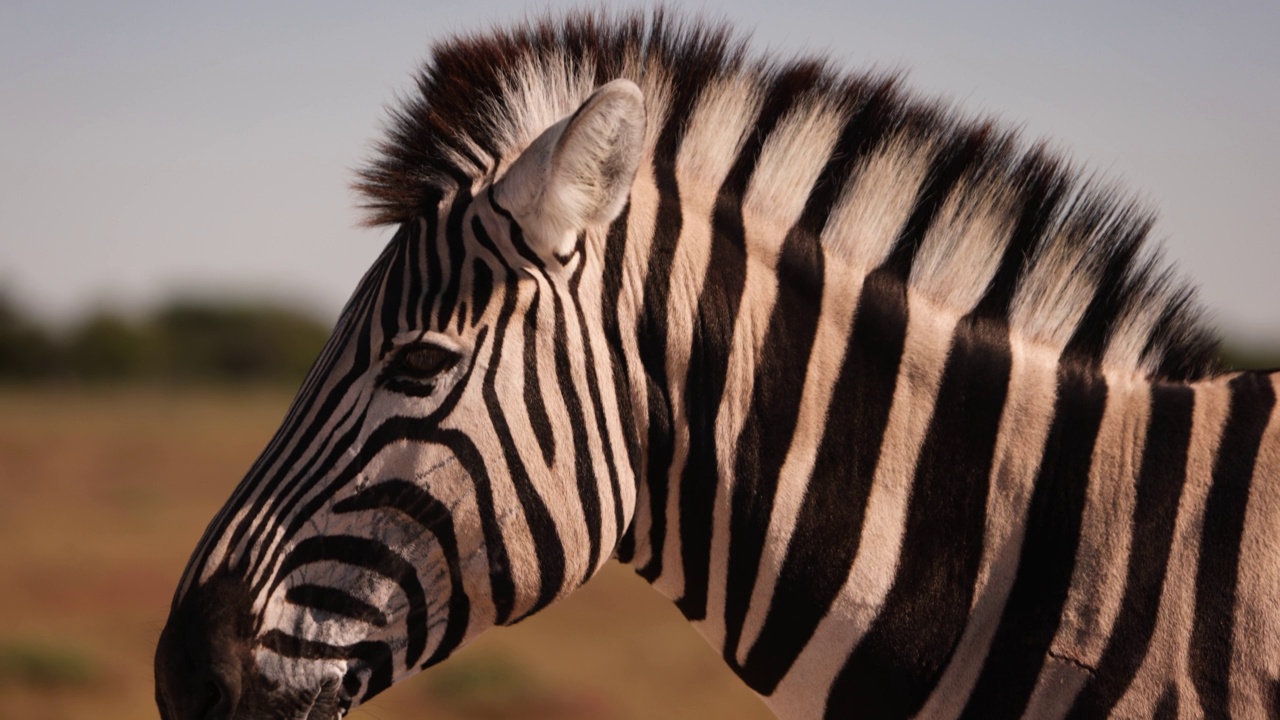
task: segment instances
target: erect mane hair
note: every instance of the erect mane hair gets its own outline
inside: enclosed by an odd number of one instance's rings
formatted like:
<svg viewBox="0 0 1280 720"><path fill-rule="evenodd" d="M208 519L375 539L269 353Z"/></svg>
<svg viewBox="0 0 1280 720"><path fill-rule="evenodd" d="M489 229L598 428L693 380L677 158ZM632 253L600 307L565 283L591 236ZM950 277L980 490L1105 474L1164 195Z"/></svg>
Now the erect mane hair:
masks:
<svg viewBox="0 0 1280 720"><path fill-rule="evenodd" d="M431 211L444 196L498 175L543 130L574 111L595 88L615 78L629 78L645 90L649 121L648 162L673 162L677 150L662 127L687 118L700 90L730 80L762 96L798 78L806 88L793 112L839 112L845 119L874 102L876 110L862 125L876 141L911 145L904 152L927 151L930 171L918 189L923 203L932 186L969 204L999 202L1008 225L1007 238L992 239L987 247L959 246L931 253L931 277L974 277L974 267L1003 257L976 312L1006 325L1023 341L1061 347L1066 358L1093 368L1135 373L1153 380L1191 381L1220 372L1217 337L1208 330L1190 289L1146 243L1153 216L1114 187L1084 178L1040 145L1025 147L1012 132L900 91L894 75L835 73L824 60L783 61L749 56L744 40L724 26L674 20L662 10L647 14L577 13L442 41L417 76L417 91L391 110L386 137L377 145L378 155L360 173L355 187L364 195L368 224L399 224ZM914 254L903 232L885 263ZM910 261L899 275L907 283Z"/></svg>

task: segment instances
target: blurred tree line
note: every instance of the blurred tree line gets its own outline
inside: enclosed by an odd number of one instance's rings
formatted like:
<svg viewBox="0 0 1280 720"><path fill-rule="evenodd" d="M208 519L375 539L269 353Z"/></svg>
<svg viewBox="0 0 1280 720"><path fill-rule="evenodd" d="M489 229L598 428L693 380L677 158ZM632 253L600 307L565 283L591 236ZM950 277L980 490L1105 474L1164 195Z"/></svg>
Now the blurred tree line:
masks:
<svg viewBox="0 0 1280 720"><path fill-rule="evenodd" d="M274 303L188 299L175 299L136 319L111 310L97 310L68 328L55 330L38 322L7 295L0 293L0 384L111 384L115 383L202 384L299 384L329 335L329 325L305 314Z"/></svg>

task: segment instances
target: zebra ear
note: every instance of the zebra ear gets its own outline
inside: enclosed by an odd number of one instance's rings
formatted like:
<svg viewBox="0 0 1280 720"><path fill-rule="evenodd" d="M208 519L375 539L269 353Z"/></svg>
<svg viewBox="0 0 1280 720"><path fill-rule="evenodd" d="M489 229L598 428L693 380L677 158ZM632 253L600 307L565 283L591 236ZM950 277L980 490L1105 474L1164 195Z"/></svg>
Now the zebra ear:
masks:
<svg viewBox="0 0 1280 720"><path fill-rule="evenodd" d="M618 216L628 197L643 151L646 118L642 91L630 80L615 80L598 88L574 113L546 130L516 160L494 189L496 201L519 221L529 241L539 253L565 255L572 251L579 231L610 222Z"/></svg>

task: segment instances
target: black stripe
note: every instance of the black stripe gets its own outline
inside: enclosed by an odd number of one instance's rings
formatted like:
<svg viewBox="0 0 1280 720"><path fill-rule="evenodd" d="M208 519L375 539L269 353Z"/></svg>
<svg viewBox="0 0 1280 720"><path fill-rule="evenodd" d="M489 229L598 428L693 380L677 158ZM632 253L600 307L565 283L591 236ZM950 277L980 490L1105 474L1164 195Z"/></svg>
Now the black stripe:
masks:
<svg viewBox="0 0 1280 720"><path fill-rule="evenodd" d="M643 293L643 304L636 328L638 352L643 370L649 381L647 389L647 462L644 479L649 491L649 515L651 519L648 543L652 555L643 567L637 568L637 573L651 582L662 574L666 529L666 513L670 466L674 455L673 420L666 369L668 304L671 273L676 247L684 224L676 172L676 155L685 130L685 122L700 86L678 86L674 102L655 149L653 167L658 196L653 237L649 249L648 264Z"/></svg>
<svg viewBox="0 0 1280 720"><path fill-rule="evenodd" d="M967 720L992 720L1021 717L1031 695L1058 627L1074 570L1094 446L1101 428L1107 397L1106 381L1092 370L1069 363L1059 365L1053 421L1048 432L1028 510L1015 579L981 673L961 717Z"/></svg>
<svg viewBox="0 0 1280 720"><path fill-rule="evenodd" d="M1152 720L1175 720L1178 718L1179 698L1176 684L1169 684L1162 694L1153 712ZM1206 717L1229 717L1228 714L1217 715L1213 714L1206 714Z"/></svg>
<svg viewBox="0 0 1280 720"><path fill-rule="evenodd" d="M510 559L498 520L490 474L484 457L471 439L460 431L434 429L411 440L437 443L447 448L458 460L475 486L475 494L484 542L490 580L491 596L495 609L495 623L499 624L509 619L515 600L515 590ZM439 649L427 662L438 661Z"/></svg>
<svg viewBox="0 0 1280 720"><path fill-rule="evenodd" d="M311 536L299 542L287 555L277 572L268 595L296 569L309 564L330 561L363 568L396 582L405 598L408 609L403 620L407 634L405 650L406 666L412 666L419 660L425 648L427 631L428 614L425 593L413 565L378 541L362 537L345 535Z"/></svg>
<svg viewBox="0 0 1280 720"><path fill-rule="evenodd" d="M915 199L912 210L883 266L905 282L909 275L916 256L938 212L957 183L970 168L988 161L987 155L1000 146L993 146L990 140L990 127L985 125L963 132L957 132L947 139L947 144L930 159L928 171ZM929 114L922 114L909 120L919 126L907 131L917 135L918 142L939 131L936 118Z"/></svg>
<svg viewBox="0 0 1280 720"><path fill-rule="evenodd" d="M605 463L605 468L611 488L615 538L615 546L622 532L623 524L620 483L614 456L612 433L608 427L603 402L599 375L601 368L597 366L588 325L579 297L579 289L585 266L585 253L581 253L582 261L570 281L570 303L574 309L582 341L585 364L585 373L589 397ZM579 446L578 465L590 465L590 448L585 442ZM589 565L587 571L592 574L599 558L598 554ZM597 470L593 467L588 467L593 482ZM607 550L612 555L613 547Z"/></svg>
<svg viewBox="0 0 1280 720"><path fill-rule="evenodd" d="M498 264L510 274L513 268L488 232L479 214L472 218L472 232L480 246L490 253ZM514 223L514 219L497 205L492 188L486 193L490 204L509 225Z"/></svg>
<svg viewBox="0 0 1280 720"><path fill-rule="evenodd" d="M468 301L464 297L458 304L458 308L455 317L456 317L455 330L458 334L462 333L465 326L468 313ZM459 267L459 272L463 272L466 266L464 264Z"/></svg>
<svg viewBox="0 0 1280 720"><path fill-rule="evenodd" d="M838 379L835 386L814 468L762 630L747 658L742 677L758 692L770 695L813 634L844 582L859 546L860 533L875 466L887 422L904 344L907 315L905 288L901 282L882 271L874 271L865 281Z"/></svg>
<svg viewBox="0 0 1280 720"><path fill-rule="evenodd" d="M300 639L276 630L271 630L262 637L261 645L283 657L309 659L333 659L354 660L343 679L343 688L352 699L367 700L391 686L393 674L393 661L390 649L384 642L368 641L346 646L338 646ZM362 682L359 675L366 670L371 674L363 695L359 693Z"/></svg>
<svg viewBox="0 0 1280 720"><path fill-rule="evenodd" d="M842 141L833 151L811 190L800 218L784 239L777 264L778 288L760 358L756 358L752 402L738 442L730 530L731 543L726 608L725 658L736 668L737 649L764 545L782 468L795 430L822 303L824 262L818 235L852 166L871 144L873 136L851 137L850 128L863 129L860 121L847 122Z"/></svg>
<svg viewBox="0 0 1280 720"><path fill-rule="evenodd" d="M489 197L491 205L499 215L508 221L509 241L520 257L531 267L542 270L546 270L546 263L543 257L525 240L521 226L513 215L499 204L491 186L489 193Z"/></svg>
<svg viewBox="0 0 1280 720"><path fill-rule="evenodd" d="M984 295L970 314L975 317L1007 322L1019 282L1041 242L1069 187L1064 177L1053 160L1049 159L1041 148L1036 148L1022 161L1015 174L1021 189L1017 200L1021 205L1008 242L1005 246L1000 263Z"/></svg>
<svg viewBox="0 0 1280 720"><path fill-rule="evenodd" d="M843 714L854 708L877 717L910 717L920 710L947 664L967 623L983 550L989 477L1011 372L1011 353L1007 330L997 323L966 318L957 328L915 474L895 578L882 609L835 680L828 697L828 715Z"/></svg>
<svg viewBox="0 0 1280 720"><path fill-rule="evenodd" d="M411 228L406 239L409 249L409 265L406 316L406 324L411 328L425 328L425 322L421 312L421 307L423 295L423 276L422 267L423 245L433 239L424 237L422 233L424 223L420 220L416 220L411 223Z"/></svg>
<svg viewBox="0 0 1280 720"><path fill-rule="evenodd" d="M384 356L392 347L394 338L402 328L402 312L406 307L403 296L404 284L407 275L406 266L410 236L406 232L397 236L398 248L385 275L380 297L380 327L381 341L378 356Z"/></svg>
<svg viewBox="0 0 1280 720"><path fill-rule="evenodd" d="M426 667L448 656L462 642L469 621L470 603L463 582L460 553L450 510L425 489L405 480L393 479L381 482L335 504L333 509L336 514L376 509L390 509L401 513L432 534L444 557L450 582L448 613L445 631L436 649L422 666Z"/></svg>
<svg viewBox="0 0 1280 720"><path fill-rule="evenodd" d="M1273 678L1270 682L1270 706L1268 714L1268 718L1273 719L1280 718L1280 679Z"/></svg>
<svg viewBox="0 0 1280 720"><path fill-rule="evenodd" d="M478 324L488 306L492 293L494 280L493 274L488 265L481 259L477 258L473 260L472 267L473 284L472 325Z"/></svg>
<svg viewBox="0 0 1280 720"><path fill-rule="evenodd" d="M435 314L436 302L442 291L443 272L438 239L439 231L439 209L438 204L434 212L429 212L425 215L427 224L425 249L426 279L426 290L423 296L421 309L423 320L420 327L429 328L434 328L433 321Z"/></svg>
<svg viewBox="0 0 1280 720"><path fill-rule="evenodd" d="M739 67L742 61L742 47L730 48L723 34L710 34L697 37L677 53L675 47L679 33L670 33L663 27L655 26L652 41L657 52L683 58L682 81L674 85L663 127L657 138L652 162L655 183L658 195L653 237L650 243L640 315L635 329L640 360L647 379L647 430L644 481L648 489L650 526L647 541L652 556L635 572L651 582L662 575L671 464L674 455L673 414L666 371L668 303L671 287L671 270L684 222L676 173L677 156L695 105L710 82Z"/></svg>
<svg viewBox="0 0 1280 720"><path fill-rule="evenodd" d="M1106 216L1092 218L1089 212L1098 212L1092 208L1080 214L1087 218L1086 222L1098 223L1089 229L1107 237L1110 242L1106 254L1098 259L1102 265L1095 270L1097 276L1094 280L1094 296L1082 316L1064 350L1064 357L1078 357L1090 364L1100 363L1105 353L1110 333L1133 292L1132 287L1124 281L1131 271L1135 256L1149 228L1150 222L1135 223L1124 217L1119 220Z"/></svg>
<svg viewBox="0 0 1280 720"><path fill-rule="evenodd" d="M708 266L696 310L684 398L689 435L689 451L679 484L680 544L685 588L675 605L691 620L705 618L715 497L718 483L716 422L726 381L734 331L746 280L746 248L742 203L763 147L774 128L800 95L815 85L819 72L817 65L805 64L791 68L776 77L749 135L717 193L711 220L711 245ZM734 590L745 578L733 568L749 557L751 549L731 546L728 596L730 618L737 611ZM731 524L739 519L737 514L740 495L751 491L735 489L735 506ZM748 560L754 569L756 560ZM731 656L726 645L726 658Z"/></svg>
<svg viewBox="0 0 1280 720"><path fill-rule="evenodd" d="M544 464L548 467L554 466L556 440L555 432L548 415L541 387L541 373L538 366L537 338L539 334L538 315L541 311L541 287L535 284L529 308L523 316L522 356L523 390L524 403L529 417L530 428L540 448Z"/></svg>
<svg viewBox="0 0 1280 720"><path fill-rule="evenodd" d="M386 615L376 607L338 588L309 584L303 584L288 588L285 600L296 605L319 610L384 628L388 622Z"/></svg>
<svg viewBox="0 0 1280 720"><path fill-rule="evenodd" d="M1196 603L1189 655L1191 675L1207 718L1229 716L1230 674L1235 632L1235 618L1241 547L1250 489L1261 442L1277 401L1270 376L1259 373L1245 373L1230 380L1230 409L1214 464L1212 482L1205 506L1196 583Z"/></svg>
<svg viewBox="0 0 1280 720"><path fill-rule="evenodd" d="M752 400L737 447L730 527L730 561L726 596L726 634L723 654L737 667L736 657L745 617L767 539L767 533L782 470L798 420L810 356L821 313L823 258L816 238L792 233L784 244L778 267L778 296L763 345L763 354L757 359Z"/></svg>
<svg viewBox="0 0 1280 720"><path fill-rule="evenodd" d="M638 491L638 484L642 470L641 450L631 391L628 359L623 351L619 305L622 291L630 204L629 200L608 230L602 272L602 317L604 325L605 346L610 362L614 393L623 434L623 445L626 451L633 491ZM619 539L616 555L621 562L630 562L634 555L635 539L631 527L632 517L626 517L618 527Z"/></svg>
<svg viewBox="0 0 1280 720"><path fill-rule="evenodd" d="M1135 494L1131 546L1123 598L1106 647L1093 674L1077 697L1069 717L1078 718L1100 717L1109 714L1128 688L1146 655L1154 631L1174 533L1179 503L1186 480L1186 465L1192 429L1195 394L1192 388L1182 385L1156 384L1151 389L1151 412Z"/></svg>
<svg viewBox="0 0 1280 720"><path fill-rule="evenodd" d="M471 200L470 190L460 188L452 200L445 226L445 244L448 251L448 260L449 274L447 282L440 292L436 328L443 330L449 326L461 289L461 271L465 253L463 230L464 219Z"/></svg>
<svg viewBox="0 0 1280 720"><path fill-rule="evenodd" d="M417 306L420 299L411 289L420 279L420 270L415 263L417 244L417 237L413 234L411 225L410 230L406 235L402 253L404 258L404 267L402 271L401 290L398 294L397 301L399 308L400 318L397 323L397 332L420 328L417 316Z"/></svg>

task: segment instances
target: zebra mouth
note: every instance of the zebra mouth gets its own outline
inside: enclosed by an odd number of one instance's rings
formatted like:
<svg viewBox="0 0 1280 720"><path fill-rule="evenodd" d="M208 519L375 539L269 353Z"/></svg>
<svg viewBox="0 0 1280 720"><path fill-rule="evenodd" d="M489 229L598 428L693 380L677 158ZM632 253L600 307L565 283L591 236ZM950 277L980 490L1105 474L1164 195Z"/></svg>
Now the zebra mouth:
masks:
<svg viewBox="0 0 1280 720"><path fill-rule="evenodd" d="M305 716L304 720L339 720L346 712L350 704L343 696L340 679L330 679L325 681L317 691L310 708Z"/></svg>

